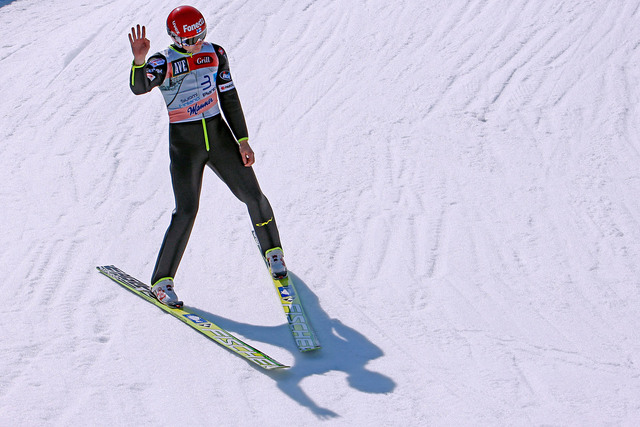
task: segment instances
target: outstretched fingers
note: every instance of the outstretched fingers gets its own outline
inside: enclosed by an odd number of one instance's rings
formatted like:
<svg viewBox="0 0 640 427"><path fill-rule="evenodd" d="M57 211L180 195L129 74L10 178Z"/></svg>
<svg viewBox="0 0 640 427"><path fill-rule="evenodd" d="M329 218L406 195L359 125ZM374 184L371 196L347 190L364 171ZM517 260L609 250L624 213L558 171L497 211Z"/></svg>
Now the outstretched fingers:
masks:
<svg viewBox="0 0 640 427"><path fill-rule="evenodd" d="M146 56L149 50L150 44L149 40L146 37L146 27L139 24L137 26L131 28L131 32L128 36L130 43L132 52L134 56L134 60L136 65L142 65L145 61Z"/></svg>
<svg viewBox="0 0 640 427"><path fill-rule="evenodd" d="M130 43L132 44L139 40L145 39L146 37L146 27L139 24L138 23L136 28L132 27L129 36Z"/></svg>

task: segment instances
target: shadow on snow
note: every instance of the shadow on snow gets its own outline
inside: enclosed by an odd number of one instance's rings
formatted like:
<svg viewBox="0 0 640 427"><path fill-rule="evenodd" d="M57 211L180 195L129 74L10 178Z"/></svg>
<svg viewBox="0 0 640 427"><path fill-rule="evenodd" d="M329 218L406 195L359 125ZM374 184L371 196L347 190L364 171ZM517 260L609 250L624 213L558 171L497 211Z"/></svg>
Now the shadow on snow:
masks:
<svg viewBox="0 0 640 427"><path fill-rule="evenodd" d="M354 329L344 324L338 319L331 319L320 305L318 298L301 279L290 272L310 321L319 338L323 349L305 353L298 352L287 324L276 326L257 326L234 321L205 311L190 307L198 315L232 332L240 334L248 340L264 342L275 346L291 349L295 357L295 361L289 370L265 371L251 364L249 364L274 379L281 390L301 405L308 408L319 418L330 418L340 416L329 409L320 407L305 393L300 384L304 378L314 375L321 375L331 371L341 371L347 374L349 385L356 390L367 393L390 393L395 389L396 383L385 375L366 369L366 363L383 355L383 351Z"/></svg>

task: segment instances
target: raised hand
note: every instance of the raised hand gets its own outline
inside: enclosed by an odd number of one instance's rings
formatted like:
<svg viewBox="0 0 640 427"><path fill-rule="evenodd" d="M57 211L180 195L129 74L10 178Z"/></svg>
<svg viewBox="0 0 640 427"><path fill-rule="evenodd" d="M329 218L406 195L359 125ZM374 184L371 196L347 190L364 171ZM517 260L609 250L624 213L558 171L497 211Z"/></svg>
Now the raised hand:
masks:
<svg viewBox="0 0 640 427"><path fill-rule="evenodd" d="M134 56L134 65L143 65L146 60L146 56L149 51L150 47L150 41L146 37L146 30L145 25L141 27L138 23L137 28L131 28L131 34L129 34L129 40L131 45L131 49Z"/></svg>

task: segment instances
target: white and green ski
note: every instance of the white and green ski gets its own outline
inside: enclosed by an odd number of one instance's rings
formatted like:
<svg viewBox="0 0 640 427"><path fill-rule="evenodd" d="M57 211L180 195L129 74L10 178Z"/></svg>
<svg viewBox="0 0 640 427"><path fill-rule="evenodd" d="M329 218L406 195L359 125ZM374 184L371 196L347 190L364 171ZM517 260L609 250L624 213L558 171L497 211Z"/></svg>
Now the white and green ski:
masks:
<svg viewBox="0 0 640 427"><path fill-rule="evenodd" d="M289 325L293 337L298 348L302 352L306 352L320 349L321 345L315 332L312 328L309 319L304 310L301 300L290 275L283 279L274 279L269 271L269 276L272 280ZM253 235L261 254L264 254L254 231ZM267 261L263 255L263 260L269 269Z"/></svg>
<svg viewBox="0 0 640 427"><path fill-rule="evenodd" d="M114 266L102 266L97 267L98 271L112 280L149 302L155 305L170 314L217 343L249 361L254 363L267 370L285 368L290 367L282 364L264 353L249 345L222 328L192 312L188 307L176 308L171 308L164 305L157 300L152 294L149 286L131 276Z"/></svg>

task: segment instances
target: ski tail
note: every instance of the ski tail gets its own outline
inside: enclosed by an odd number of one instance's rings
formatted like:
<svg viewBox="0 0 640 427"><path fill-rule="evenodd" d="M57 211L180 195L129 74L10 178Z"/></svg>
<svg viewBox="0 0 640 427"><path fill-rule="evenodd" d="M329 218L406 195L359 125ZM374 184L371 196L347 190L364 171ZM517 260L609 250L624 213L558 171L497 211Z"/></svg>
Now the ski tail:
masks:
<svg viewBox="0 0 640 427"><path fill-rule="evenodd" d="M311 325L309 318L306 313L290 273L284 279L275 279L269 271L270 278L271 278L287 320L293 338L300 352L307 352L320 349L321 345L317 336ZM263 251L258 240L257 236L253 230L253 236L268 271L269 266L267 261L263 255Z"/></svg>

